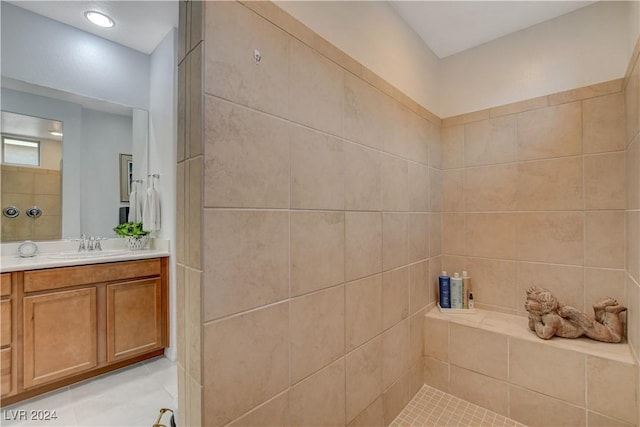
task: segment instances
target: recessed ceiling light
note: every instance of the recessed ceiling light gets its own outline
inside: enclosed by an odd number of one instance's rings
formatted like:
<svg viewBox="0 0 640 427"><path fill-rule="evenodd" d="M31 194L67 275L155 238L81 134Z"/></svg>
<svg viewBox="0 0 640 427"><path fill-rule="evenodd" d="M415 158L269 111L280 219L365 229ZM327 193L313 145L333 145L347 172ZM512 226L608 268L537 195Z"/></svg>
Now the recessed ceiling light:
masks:
<svg viewBox="0 0 640 427"><path fill-rule="evenodd" d="M62 132L53 130L49 130L49 133L54 136L63 136L63 133Z"/></svg>
<svg viewBox="0 0 640 427"><path fill-rule="evenodd" d="M84 13L84 14L87 19L96 25L106 28L110 28L115 25L114 21L108 16L103 13L95 11L88 11Z"/></svg>

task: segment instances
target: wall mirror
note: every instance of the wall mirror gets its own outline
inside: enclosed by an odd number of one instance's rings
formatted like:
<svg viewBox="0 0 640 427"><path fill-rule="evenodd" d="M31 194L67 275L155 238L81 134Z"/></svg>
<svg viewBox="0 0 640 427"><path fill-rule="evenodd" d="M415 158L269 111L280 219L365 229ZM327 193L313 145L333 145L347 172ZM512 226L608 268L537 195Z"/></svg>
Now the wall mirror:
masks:
<svg viewBox="0 0 640 427"><path fill-rule="evenodd" d="M133 155L133 179L145 179L148 172L148 98L149 56L36 14L2 1L2 89L0 107L3 115L0 130L3 135L22 136L22 140L37 142L39 146L40 165L16 164L3 157L0 175L2 182L1 209L15 205L21 213L13 219L0 213L2 230L0 241L47 240L78 237L82 234L110 237L114 236L112 229L120 220L119 209L129 204L120 200L120 154ZM60 158L43 149L51 141L17 125L40 120L43 128L61 127L63 135L58 139ZM55 175L53 163L57 163L59 185L47 180L47 190L42 189L43 178L34 178L34 173L46 172ZM41 215L35 219L26 215L26 211L35 206L41 209ZM34 200L38 191L47 191L46 197Z"/></svg>

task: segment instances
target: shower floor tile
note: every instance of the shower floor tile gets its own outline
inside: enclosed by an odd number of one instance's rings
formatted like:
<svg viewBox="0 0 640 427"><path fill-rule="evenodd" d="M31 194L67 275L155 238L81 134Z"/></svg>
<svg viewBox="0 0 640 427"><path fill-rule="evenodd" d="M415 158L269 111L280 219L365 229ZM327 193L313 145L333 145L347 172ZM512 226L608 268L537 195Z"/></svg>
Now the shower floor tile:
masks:
<svg viewBox="0 0 640 427"><path fill-rule="evenodd" d="M500 426L527 427L522 424L486 409L429 386L425 384L391 424L390 427L464 427L493 427Z"/></svg>

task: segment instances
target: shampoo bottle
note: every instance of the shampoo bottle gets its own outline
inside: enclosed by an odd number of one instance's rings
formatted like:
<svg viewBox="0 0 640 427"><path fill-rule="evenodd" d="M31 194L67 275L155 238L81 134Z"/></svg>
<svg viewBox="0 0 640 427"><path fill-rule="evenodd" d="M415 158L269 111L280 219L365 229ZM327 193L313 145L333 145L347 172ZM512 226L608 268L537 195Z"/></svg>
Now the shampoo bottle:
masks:
<svg viewBox="0 0 640 427"><path fill-rule="evenodd" d="M457 271L450 281L450 288L451 308L458 309L463 309L463 288L462 279Z"/></svg>
<svg viewBox="0 0 640 427"><path fill-rule="evenodd" d="M472 291L471 284L471 279L467 272L468 271L463 271L462 275L463 289L464 300L463 303L463 308L471 308L469 305L469 295Z"/></svg>
<svg viewBox="0 0 640 427"><path fill-rule="evenodd" d="M450 279L446 271L442 271L441 275L439 278L439 303L441 308L451 308L450 291Z"/></svg>

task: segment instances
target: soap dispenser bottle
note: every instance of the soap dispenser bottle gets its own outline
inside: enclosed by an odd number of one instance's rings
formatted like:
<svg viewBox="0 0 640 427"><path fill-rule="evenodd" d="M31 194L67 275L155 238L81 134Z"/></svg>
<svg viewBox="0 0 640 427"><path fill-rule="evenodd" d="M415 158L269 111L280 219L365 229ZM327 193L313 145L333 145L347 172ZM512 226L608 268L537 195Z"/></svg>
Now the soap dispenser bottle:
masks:
<svg viewBox="0 0 640 427"><path fill-rule="evenodd" d="M441 308L451 308L450 291L450 279L446 271L443 270L439 278L439 303Z"/></svg>

